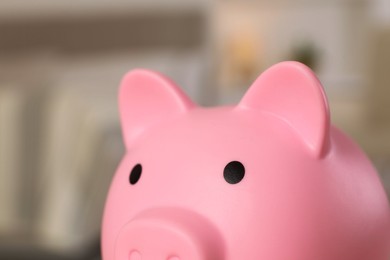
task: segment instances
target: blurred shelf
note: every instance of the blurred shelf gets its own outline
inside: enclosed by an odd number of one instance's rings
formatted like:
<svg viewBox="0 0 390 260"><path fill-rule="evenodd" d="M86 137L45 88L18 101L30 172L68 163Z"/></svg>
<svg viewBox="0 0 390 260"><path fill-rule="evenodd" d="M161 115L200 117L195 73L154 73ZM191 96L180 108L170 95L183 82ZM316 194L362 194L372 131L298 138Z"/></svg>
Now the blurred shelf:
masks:
<svg viewBox="0 0 390 260"><path fill-rule="evenodd" d="M51 17L24 18L17 20L0 20L0 54L5 55L11 55L42 50L48 50L64 52L68 54L77 53L90 53L129 50L161 48L188 49L199 47L205 40L205 19L203 11L190 9L182 12L141 12L137 13L127 12L119 14L88 16L76 16L72 18L63 16Z"/></svg>
<svg viewBox="0 0 390 260"><path fill-rule="evenodd" d="M140 13L154 11L162 12L167 11L172 12L178 12L203 8L208 5L211 1L207 0L190 1L172 0L159 1L151 0L134 0L130 1L126 0L110 0L90 1L86 0L76 1L77 0L65 1L39 0L34 1L12 0L2 0L0 3L0 20L17 19L51 17L65 17L70 18L74 16L80 16L84 17L89 16L93 16L105 14L111 14L136 13Z"/></svg>
<svg viewBox="0 0 390 260"><path fill-rule="evenodd" d="M0 246L0 259L25 260L100 260L100 240L97 240L92 243L86 247L84 251L80 252L72 252L64 253L52 251L40 246L35 243L31 241L18 241L17 243L13 242L5 242L1 241Z"/></svg>

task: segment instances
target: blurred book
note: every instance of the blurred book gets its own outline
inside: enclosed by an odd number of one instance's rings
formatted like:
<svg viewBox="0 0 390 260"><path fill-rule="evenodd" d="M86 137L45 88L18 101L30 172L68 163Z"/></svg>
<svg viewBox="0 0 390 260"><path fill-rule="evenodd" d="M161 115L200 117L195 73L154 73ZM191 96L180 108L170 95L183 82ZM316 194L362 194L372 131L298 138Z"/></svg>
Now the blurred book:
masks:
<svg viewBox="0 0 390 260"><path fill-rule="evenodd" d="M81 250L83 246L89 243L99 236L101 219L105 198L111 178L123 153L116 107L96 84L94 89L82 86L76 87L60 88L53 92L47 107L46 136L44 141L43 158L45 158L40 179L40 211L38 215L36 228L38 236L46 247L60 251Z"/></svg>
<svg viewBox="0 0 390 260"><path fill-rule="evenodd" d="M50 101L47 105L47 118L45 128L45 137L42 150L44 159L39 179L39 211L37 215L37 222L36 231L40 239L50 247L61 248L61 249L69 247L70 240L67 236L69 232L70 221L76 213L78 200L83 199L78 197L78 184L75 165L80 139L79 134L80 128L85 120L85 112L82 106L74 96L65 91L61 91L50 96ZM79 241L72 240L76 243Z"/></svg>
<svg viewBox="0 0 390 260"><path fill-rule="evenodd" d="M0 233L4 234L8 234L15 231L21 227L21 221L19 213L21 197L20 196L20 182L22 181L20 173L21 169L20 167L22 158L21 150L22 132L23 94L16 88L0 88Z"/></svg>

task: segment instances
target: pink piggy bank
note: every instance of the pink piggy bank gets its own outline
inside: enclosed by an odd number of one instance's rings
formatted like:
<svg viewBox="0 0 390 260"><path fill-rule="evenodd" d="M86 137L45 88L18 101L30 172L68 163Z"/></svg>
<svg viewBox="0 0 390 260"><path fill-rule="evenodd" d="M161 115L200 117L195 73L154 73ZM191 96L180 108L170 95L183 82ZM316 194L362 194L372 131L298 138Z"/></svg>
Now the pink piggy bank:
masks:
<svg viewBox="0 0 390 260"><path fill-rule="evenodd" d="M326 97L319 81L310 69L298 62L283 62L268 69L255 81L237 106L205 108L194 105L171 81L154 72L137 70L126 75L121 84L119 99L124 140L127 151L112 182L106 204L102 230L103 260L339 260L387 260L389 255L390 215L387 197L375 170L363 152L348 137L331 125Z"/></svg>

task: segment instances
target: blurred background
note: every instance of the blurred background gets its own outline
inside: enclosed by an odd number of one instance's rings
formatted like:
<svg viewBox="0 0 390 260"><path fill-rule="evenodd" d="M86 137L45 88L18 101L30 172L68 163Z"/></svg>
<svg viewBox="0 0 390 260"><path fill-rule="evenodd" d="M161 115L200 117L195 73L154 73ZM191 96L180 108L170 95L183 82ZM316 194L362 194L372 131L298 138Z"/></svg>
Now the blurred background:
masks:
<svg viewBox="0 0 390 260"><path fill-rule="evenodd" d="M179 0L99 0L37 0L33 1L11 0L0 0L0 259L99 259L99 235L103 205L109 183L123 152L116 100L119 80L131 68L142 67L160 71L175 80L192 99L205 106L236 103L256 77L270 65L283 60L298 60L308 65L316 72L326 89L330 103L333 123L353 137L364 149L374 162L382 177L386 187L390 192L390 2L386 0L214 0L183 1Z"/></svg>

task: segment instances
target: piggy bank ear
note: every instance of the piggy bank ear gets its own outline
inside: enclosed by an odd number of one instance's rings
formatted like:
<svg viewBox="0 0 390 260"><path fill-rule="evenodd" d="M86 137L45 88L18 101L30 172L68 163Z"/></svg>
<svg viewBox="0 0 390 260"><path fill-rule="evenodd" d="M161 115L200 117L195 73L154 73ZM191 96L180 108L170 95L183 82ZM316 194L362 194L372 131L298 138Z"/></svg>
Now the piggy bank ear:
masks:
<svg viewBox="0 0 390 260"><path fill-rule="evenodd" d="M119 106L123 135L126 147L129 148L135 139L143 132L154 125L186 112L194 105L186 95L173 82L161 75L155 72L144 70L134 70L125 75L121 83L119 97Z"/></svg>
<svg viewBox="0 0 390 260"><path fill-rule="evenodd" d="M327 100L320 82L311 70L303 64L296 62L283 62L273 66L262 74L253 84L240 102L239 107L265 111L271 113L287 122L300 136L304 143L315 157L320 157L325 154L328 148L329 138L329 129L330 125L329 112Z"/></svg>

